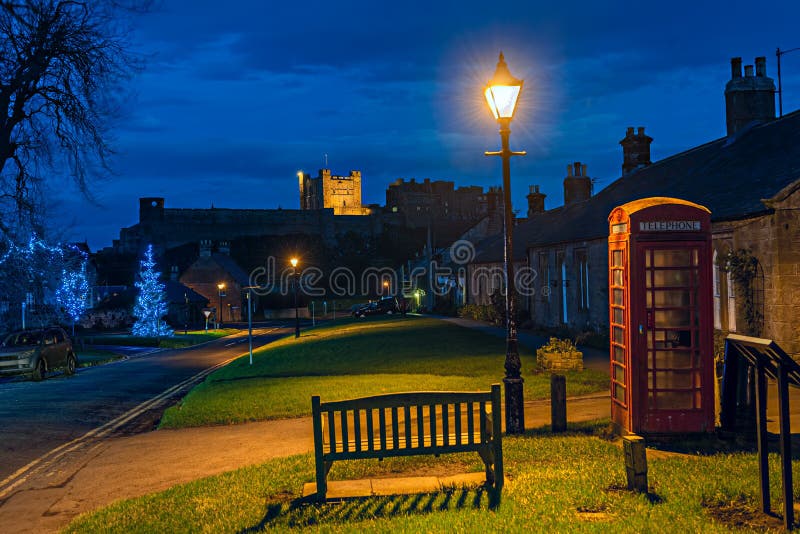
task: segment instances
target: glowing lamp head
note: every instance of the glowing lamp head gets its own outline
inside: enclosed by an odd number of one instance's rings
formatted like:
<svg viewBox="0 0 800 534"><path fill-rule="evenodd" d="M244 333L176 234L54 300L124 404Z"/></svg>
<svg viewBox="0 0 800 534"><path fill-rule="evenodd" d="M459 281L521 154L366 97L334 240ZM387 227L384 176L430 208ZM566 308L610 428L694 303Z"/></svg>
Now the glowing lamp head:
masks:
<svg viewBox="0 0 800 534"><path fill-rule="evenodd" d="M297 267L298 263L299 260L296 258L291 258L290 261L290 263L293 268L296 267Z"/></svg>
<svg viewBox="0 0 800 534"><path fill-rule="evenodd" d="M497 120L511 120L514 114L524 81L513 77L510 72L505 61L502 51L499 56L499 60L493 78L488 82L484 93L487 102L492 113Z"/></svg>
<svg viewBox="0 0 800 534"><path fill-rule="evenodd" d="M225 288L225 284L224 283L221 283L217 284L217 286L220 291L224 289Z"/></svg>

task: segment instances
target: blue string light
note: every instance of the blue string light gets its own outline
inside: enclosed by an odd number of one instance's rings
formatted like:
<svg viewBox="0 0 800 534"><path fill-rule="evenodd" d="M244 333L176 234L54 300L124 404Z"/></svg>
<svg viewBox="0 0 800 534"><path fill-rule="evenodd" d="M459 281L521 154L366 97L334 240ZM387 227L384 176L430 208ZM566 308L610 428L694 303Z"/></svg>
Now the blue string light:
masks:
<svg viewBox="0 0 800 534"><path fill-rule="evenodd" d="M165 285L159 281L160 275L156 268L156 263L153 258L152 245L148 245L144 259L140 262L141 266L139 278L134 284L139 290L134 308L133 316L137 318L132 331L134 336L147 336L170 337L175 334L162 318L168 313L168 305L165 299Z"/></svg>

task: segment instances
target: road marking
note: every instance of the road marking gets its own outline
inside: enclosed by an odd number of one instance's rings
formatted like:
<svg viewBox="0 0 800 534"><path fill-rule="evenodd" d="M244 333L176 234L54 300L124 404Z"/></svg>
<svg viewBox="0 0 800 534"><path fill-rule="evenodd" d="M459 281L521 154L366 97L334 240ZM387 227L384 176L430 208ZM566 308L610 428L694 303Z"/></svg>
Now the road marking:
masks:
<svg viewBox="0 0 800 534"><path fill-rule="evenodd" d="M0 503L2 503L11 492L22 484L33 475L51 465L61 458L80 447L91 440L100 440L148 410L159 404L170 396L193 383L198 382L217 369L237 359L247 355L249 353L244 353L216 364L171 387L150 399L143 402L112 420L87 432L83 435L71 441L61 445L33 460L4 479L0 483ZM276 327L266 331L265 334L280 329Z"/></svg>

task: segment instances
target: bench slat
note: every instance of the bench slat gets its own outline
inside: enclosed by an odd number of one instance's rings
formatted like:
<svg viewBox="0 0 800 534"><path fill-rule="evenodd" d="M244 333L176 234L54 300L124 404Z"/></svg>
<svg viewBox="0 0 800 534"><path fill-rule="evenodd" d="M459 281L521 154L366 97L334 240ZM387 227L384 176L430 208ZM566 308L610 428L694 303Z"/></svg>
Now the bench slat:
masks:
<svg viewBox="0 0 800 534"><path fill-rule="evenodd" d="M436 407L434 403L429 406L429 422L430 432L429 436L433 438L435 443L435 438L437 434L436 415Z"/></svg>
<svg viewBox="0 0 800 534"><path fill-rule="evenodd" d="M404 406L404 415L405 419L404 423L405 435L405 448L410 449L413 447L412 441L411 420L411 411L410 406Z"/></svg>
<svg viewBox="0 0 800 534"><path fill-rule="evenodd" d="M481 402L479 408L479 414L480 436L480 442L485 444L486 440L487 416L486 411L486 405Z"/></svg>
<svg viewBox="0 0 800 534"><path fill-rule="evenodd" d="M399 449L399 432L398 411L397 407L391 407L392 427L392 439L393 449Z"/></svg>
<svg viewBox="0 0 800 534"><path fill-rule="evenodd" d="M450 443L450 421L449 419L450 411L447 404L442 404L442 443L446 448Z"/></svg>
<svg viewBox="0 0 800 534"><path fill-rule="evenodd" d="M424 431L424 424L423 405L416 405L417 411L417 448L423 447Z"/></svg>
<svg viewBox="0 0 800 534"><path fill-rule="evenodd" d="M344 452L348 452L349 442L348 427L347 412L348 411L344 410L340 412L341 427L342 443L344 448L343 449Z"/></svg>
<svg viewBox="0 0 800 534"><path fill-rule="evenodd" d="M454 406L455 431L456 445L461 445L461 403L455 403Z"/></svg>
<svg viewBox="0 0 800 534"><path fill-rule="evenodd" d="M368 447L370 451L374 450L374 443L370 436L373 436L373 410L370 408L366 408L367 435L371 438L368 441Z"/></svg>
<svg viewBox="0 0 800 534"><path fill-rule="evenodd" d="M356 408L353 413L354 421L354 435L356 448L356 452L361 450L361 425L360 410Z"/></svg>
<svg viewBox="0 0 800 534"><path fill-rule="evenodd" d="M467 402L467 406L468 428L467 433L469 437L469 442L470 444L474 443L474 417L473 402Z"/></svg>
<svg viewBox="0 0 800 534"><path fill-rule="evenodd" d="M380 450L386 450L387 434L385 415L385 408L379 408L379 426L380 446Z"/></svg>
<svg viewBox="0 0 800 534"><path fill-rule="evenodd" d="M335 429L335 419L333 411L329 410L327 413L327 417L329 437L329 444L331 447L335 447L336 440Z"/></svg>

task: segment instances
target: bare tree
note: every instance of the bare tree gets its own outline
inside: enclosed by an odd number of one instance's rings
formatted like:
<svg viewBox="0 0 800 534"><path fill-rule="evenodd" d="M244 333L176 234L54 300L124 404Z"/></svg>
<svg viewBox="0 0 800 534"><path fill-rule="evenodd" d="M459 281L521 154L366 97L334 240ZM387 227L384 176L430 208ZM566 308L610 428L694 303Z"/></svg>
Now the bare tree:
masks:
<svg viewBox="0 0 800 534"><path fill-rule="evenodd" d="M109 127L119 108L120 89L138 66L138 59L130 50L128 35L129 13L149 8L149 0L0 0L0 236L8 236L14 228L37 230L37 208L40 203L40 185L46 177L62 182L71 180L89 197L87 181L95 174L109 170L108 159L111 154Z"/></svg>

